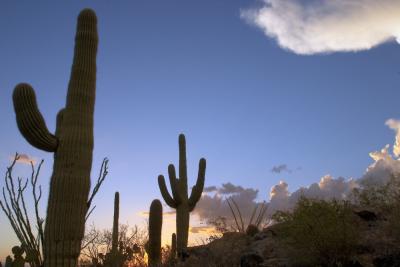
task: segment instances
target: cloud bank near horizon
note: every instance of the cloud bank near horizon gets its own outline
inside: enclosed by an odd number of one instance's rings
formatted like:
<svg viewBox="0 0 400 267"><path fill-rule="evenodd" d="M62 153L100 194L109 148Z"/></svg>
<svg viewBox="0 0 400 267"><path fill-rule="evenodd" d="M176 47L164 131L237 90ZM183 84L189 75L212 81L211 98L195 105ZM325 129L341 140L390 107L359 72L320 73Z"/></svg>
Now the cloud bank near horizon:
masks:
<svg viewBox="0 0 400 267"><path fill-rule="evenodd" d="M359 51L370 49L386 42L396 40L400 43L400 1L396 0L324 0L263 0L264 4L258 8L241 10L241 17L250 23L262 29L266 36L276 39L280 47L298 54L309 55L323 53Z"/></svg>
<svg viewBox="0 0 400 267"><path fill-rule="evenodd" d="M378 186L386 184L393 175L400 177L400 120L390 119L384 123L390 128L396 132L395 142L393 146L393 153L390 153L390 145L386 145L379 151L375 151L368 154L375 161L368 166L364 174L360 178L356 179L351 178L347 179L341 177L335 178L330 175L323 176L318 183L314 183L307 187L300 188L292 193L288 192L288 184L283 181L272 187L270 192L269 215L278 210L288 210L294 207L298 199L302 196L309 198L322 199L326 200L335 199L339 200L348 198L354 189L358 187Z"/></svg>
<svg viewBox="0 0 400 267"><path fill-rule="evenodd" d="M304 196L308 198L328 200L333 199L341 200L348 199L354 189L367 186L377 186L386 184L393 175L400 177L400 120L388 119L385 124L396 132L395 142L391 153L389 144L383 147L380 151L376 151L369 154L373 161L366 169L365 173L357 179L340 177L336 178L328 174L323 176L319 182L313 183L307 187L302 187L291 193L288 188L289 186L285 181L281 181L270 189L267 216L273 215L276 211L280 210L284 211L292 209L296 204L300 197ZM206 188L201 199L193 212L202 220L206 222L219 217L226 217L228 225L234 225L232 214L226 202L226 198L233 197L241 210L244 221L249 222L253 208L261 201L257 201L258 190L251 188L245 188L229 183L224 183L221 187L211 186Z"/></svg>

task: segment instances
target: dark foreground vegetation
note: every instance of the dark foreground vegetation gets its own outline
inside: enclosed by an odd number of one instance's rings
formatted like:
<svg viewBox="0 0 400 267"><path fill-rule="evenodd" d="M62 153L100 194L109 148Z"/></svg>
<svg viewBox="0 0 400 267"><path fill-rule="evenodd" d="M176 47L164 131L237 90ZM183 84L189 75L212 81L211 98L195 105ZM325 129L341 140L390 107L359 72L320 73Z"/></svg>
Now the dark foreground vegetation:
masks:
<svg viewBox="0 0 400 267"><path fill-rule="evenodd" d="M114 225L112 230L98 230L94 225L88 226L82 243L79 266L136 266L140 267L151 266L235 266L325 266L329 267L350 266L380 266L385 267L400 266L400 177L394 177L385 186L357 188L346 200L327 200L300 198L295 207L289 211L279 211L274 214L266 227L254 220L258 224L249 224L245 229L232 225L220 224L221 220L214 221L218 234L210 236L208 244L185 248L181 253L177 253L176 235L171 236L172 246L161 246L162 208L159 201L155 200L150 207L148 228L118 224L119 208L119 193L115 194L114 209ZM21 246L15 246L12 250L13 257L8 257L6 266L22 266L26 263L31 263L30 254ZM234 232L227 230L237 228ZM232 210L232 216L236 215Z"/></svg>

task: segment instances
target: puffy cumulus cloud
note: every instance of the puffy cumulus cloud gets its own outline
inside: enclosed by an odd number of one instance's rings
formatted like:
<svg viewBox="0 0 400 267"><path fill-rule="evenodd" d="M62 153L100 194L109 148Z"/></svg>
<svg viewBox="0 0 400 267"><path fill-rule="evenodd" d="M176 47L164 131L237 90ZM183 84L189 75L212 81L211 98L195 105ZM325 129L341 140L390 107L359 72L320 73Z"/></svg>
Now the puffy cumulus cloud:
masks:
<svg viewBox="0 0 400 267"><path fill-rule="evenodd" d="M268 208L268 215L271 215L275 212L279 210L284 211L289 210L293 208L297 202L299 198L303 196L309 198L329 200L330 199L345 199L357 185L356 181L353 179L349 179L347 180L342 177L335 179L330 175L326 175L321 178L319 182L311 184L309 187L303 187L299 189L292 193L289 192L287 183L281 180L280 183L272 187L270 193L270 202Z"/></svg>
<svg viewBox="0 0 400 267"><path fill-rule="evenodd" d="M31 165L29 164L33 163L31 164L35 165L37 161L34 157L32 157L26 154L18 154L18 155L16 162L18 163ZM15 156L10 156L10 160L14 160L15 158Z"/></svg>
<svg viewBox="0 0 400 267"><path fill-rule="evenodd" d="M350 178L351 179L346 179L342 177L335 178L330 175L326 175L321 178L319 182L313 184L307 188L302 188L301 190L302 194L306 197L323 199L327 200L332 199L345 199L352 190L357 187L357 183L354 179Z"/></svg>
<svg viewBox="0 0 400 267"><path fill-rule="evenodd" d="M266 2L260 8L241 10L241 17L262 29L267 36L275 38L280 46L295 53L304 55L342 51L358 51L370 49L378 45L395 39L400 40L400 1L396 0L309 0L262 0Z"/></svg>
<svg viewBox="0 0 400 267"><path fill-rule="evenodd" d="M284 211L288 209L289 207L289 200L290 194L288 190L288 185L285 181L281 181L276 185L271 188L270 195L270 202L267 211L268 215L272 215L274 212L279 210Z"/></svg>
<svg viewBox="0 0 400 267"><path fill-rule="evenodd" d="M204 220L206 221L217 218L219 216L221 216L226 217L230 215L228 210L226 208L225 198L217 194L211 195L205 194L204 193L193 211L193 214L195 214L199 216L200 220Z"/></svg>
<svg viewBox="0 0 400 267"><path fill-rule="evenodd" d="M392 157L389 151L390 146L387 145L379 151L371 152L370 155L374 162L367 169L363 176L360 180L360 184L364 186L377 186L386 184L390 180L392 176L396 176L400 175L400 159Z"/></svg>
<svg viewBox="0 0 400 267"><path fill-rule="evenodd" d="M396 132L395 141L393 147L393 154L390 153L390 145L387 145L379 151L371 152L370 156L374 161L367 169L364 175L359 181L362 186L377 186L386 184L393 176L400 176L400 120L392 119L388 119L385 123L388 127L392 129Z"/></svg>
<svg viewBox="0 0 400 267"><path fill-rule="evenodd" d="M388 120L387 120L385 124L390 128L396 131L396 133L395 142L393 148L393 154L397 157L399 157L400 155L400 120L390 119Z"/></svg>
<svg viewBox="0 0 400 267"><path fill-rule="evenodd" d="M208 193L204 193L193 212L194 214L198 216L201 221L209 222L219 217L223 217L226 218L227 225L234 225L234 220L232 214L226 201L227 197L232 197L237 204L239 208L243 218L246 223L249 221L252 212L257 203L256 199L259 191L252 188L244 188L241 186L237 186L231 183L224 183L221 187L217 187L212 194Z"/></svg>

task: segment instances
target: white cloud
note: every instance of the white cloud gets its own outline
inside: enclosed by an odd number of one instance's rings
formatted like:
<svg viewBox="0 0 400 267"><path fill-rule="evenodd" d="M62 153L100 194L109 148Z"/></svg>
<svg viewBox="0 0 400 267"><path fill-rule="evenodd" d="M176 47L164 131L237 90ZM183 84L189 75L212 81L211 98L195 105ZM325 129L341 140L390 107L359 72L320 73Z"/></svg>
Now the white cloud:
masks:
<svg viewBox="0 0 400 267"><path fill-rule="evenodd" d="M276 39L279 45L283 48L299 54L306 54L327 53L341 51L356 51L367 50L386 42L400 39L400 0L394 0L272 0L262 0L265 2L263 6L257 9L242 10L241 17L262 29L266 35Z"/></svg>
<svg viewBox="0 0 400 267"><path fill-rule="evenodd" d="M268 212L268 215L272 215L274 212L279 210L284 211L288 209L289 209L289 200L290 194L288 190L288 185L285 181L281 181L276 185L271 188L270 195L270 201L267 212Z"/></svg>
<svg viewBox="0 0 400 267"><path fill-rule="evenodd" d="M270 202L268 208L268 215L271 215L275 212L279 210L284 211L289 210L293 208L297 202L299 198L303 196L308 198L329 200L334 199L340 200L341 199L345 199L348 195L357 185L356 181L353 179L345 179L341 177L335 179L330 175L325 175L320 179L319 183L314 183L307 187L303 187L299 189L292 193L289 193L288 189L288 185L285 181L280 181L278 185L273 186L270 193Z"/></svg>
<svg viewBox="0 0 400 267"><path fill-rule="evenodd" d="M390 146L386 145L384 148L379 151L371 152L370 155L374 162L367 168L366 172L363 176L359 181L363 186L377 186L382 185L388 182L393 175L400 175L400 160L396 156L392 156L389 151Z"/></svg>
<svg viewBox="0 0 400 267"><path fill-rule="evenodd" d="M370 156L374 161L367 169L365 174L363 176L359 181L361 185L366 186L375 186L382 185L388 182L391 177L400 175L400 120L392 119L388 119L385 124L390 128L396 131L395 142L393 146L393 154L390 153L390 145L387 145L379 151L371 152Z"/></svg>
<svg viewBox="0 0 400 267"><path fill-rule="evenodd" d="M393 147L393 154L397 157L399 157L400 155L400 120L390 119L388 120L387 120L385 124L390 128L396 131L395 143Z"/></svg>
<svg viewBox="0 0 400 267"><path fill-rule="evenodd" d="M245 224L249 222L252 212L254 208L257 204L256 198L259 191L251 188L244 188L240 186L233 185L232 183L228 182L217 188L210 193L203 193L202 197L198 203L193 211L193 213L197 215L201 221L207 222L215 219L219 217L225 217L228 225L235 225L234 220L232 214L226 201L227 197L232 197L238 206L242 216ZM210 187L213 189L215 187Z"/></svg>

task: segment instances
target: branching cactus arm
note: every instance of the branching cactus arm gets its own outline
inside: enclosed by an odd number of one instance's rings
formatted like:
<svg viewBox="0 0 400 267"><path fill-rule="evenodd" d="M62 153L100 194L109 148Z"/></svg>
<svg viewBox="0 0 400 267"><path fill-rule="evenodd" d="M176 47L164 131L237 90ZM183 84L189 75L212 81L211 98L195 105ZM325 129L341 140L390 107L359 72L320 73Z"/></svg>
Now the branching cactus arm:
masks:
<svg viewBox="0 0 400 267"><path fill-rule="evenodd" d="M200 158L199 165L198 176L196 184L192 189L191 195L189 199L189 205L190 211L193 211L197 203L200 199L204 188L205 179L206 161L203 157L201 160Z"/></svg>
<svg viewBox="0 0 400 267"><path fill-rule="evenodd" d="M159 175L158 178L158 182L160 190L161 193L163 198L169 207L176 208L177 206L177 204L173 197L169 194L168 190L165 183L165 179L163 175Z"/></svg>
<svg viewBox="0 0 400 267"><path fill-rule="evenodd" d="M16 86L13 93L13 100L17 123L19 129L24 138L33 146L39 149L50 152L55 152L58 145L58 138L49 132L44 119L38 107L34 90L29 84L21 83Z"/></svg>

